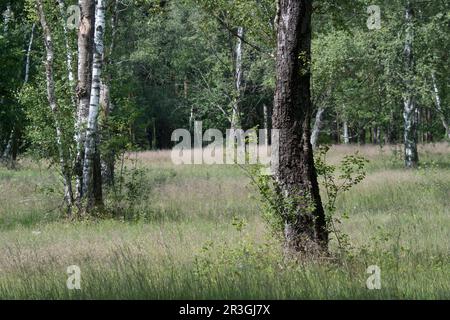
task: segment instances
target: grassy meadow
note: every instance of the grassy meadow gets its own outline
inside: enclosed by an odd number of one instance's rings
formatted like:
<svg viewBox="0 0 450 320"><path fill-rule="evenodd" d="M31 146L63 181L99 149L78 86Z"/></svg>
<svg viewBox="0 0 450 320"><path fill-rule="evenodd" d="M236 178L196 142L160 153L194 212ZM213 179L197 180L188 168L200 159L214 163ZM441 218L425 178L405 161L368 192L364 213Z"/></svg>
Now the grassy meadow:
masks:
<svg viewBox="0 0 450 320"><path fill-rule="evenodd" d="M403 170L398 148L391 146L334 146L327 159L335 164L345 155L359 150L369 161L365 180L338 198L337 211L343 217L339 227L349 238L348 250L342 255L333 238L330 245L332 255L329 259L292 261L284 256L278 239L272 236L262 217L260 198L245 173L238 166L172 165L169 151L145 152L129 155L123 164L118 160L116 174L124 178L117 181L115 190L107 190L105 216L92 219L68 220L61 209L61 181L56 168L22 158L16 171L0 168L0 299L349 299L450 299L450 145L443 143L420 146L421 167L416 170ZM381 290L366 289L366 267L377 264L381 270ZM67 290L67 268L72 264L81 268L81 290Z"/></svg>

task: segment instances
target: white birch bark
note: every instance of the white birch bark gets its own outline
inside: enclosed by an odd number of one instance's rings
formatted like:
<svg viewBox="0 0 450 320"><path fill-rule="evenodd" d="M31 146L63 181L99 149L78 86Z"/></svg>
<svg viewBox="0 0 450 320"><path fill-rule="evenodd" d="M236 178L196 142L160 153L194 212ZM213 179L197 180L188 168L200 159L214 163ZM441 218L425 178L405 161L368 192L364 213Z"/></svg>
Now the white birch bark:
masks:
<svg viewBox="0 0 450 320"><path fill-rule="evenodd" d="M95 13L94 51L93 59L92 80L88 120L86 135L84 164L83 165L83 194L87 195L87 197L91 197L93 189L93 168L96 149L96 144L98 132L98 123L99 107L101 83L101 75L103 60L104 45L103 40L105 25L105 11L104 0L96 0Z"/></svg>
<svg viewBox="0 0 450 320"><path fill-rule="evenodd" d="M237 39L237 43L235 53L236 57L235 68L235 84L236 96L234 99L232 108L231 129L235 129L241 127L240 110L239 106L240 100L242 80L242 39L244 32L243 27L238 27L237 35L238 35Z"/></svg>
<svg viewBox="0 0 450 320"><path fill-rule="evenodd" d="M311 144L313 148L313 149L317 148L318 139L320 134L320 132L322 125L322 117L325 110L325 108L321 106L320 106L317 111L316 113L315 120L310 140L311 140Z"/></svg>
<svg viewBox="0 0 450 320"><path fill-rule="evenodd" d="M62 136L63 136L61 125L59 118L59 112L55 92L55 86L53 74L53 69L54 53L51 32L47 23L42 3L42 0L36 0L36 5L43 31L45 50L46 48L46 72L47 92L47 96L51 111L53 115L56 132L56 140L61 170L63 178L65 199L70 212L73 202L73 198L71 180L68 163L64 149L63 140Z"/></svg>
<svg viewBox="0 0 450 320"><path fill-rule="evenodd" d="M65 5L64 0L58 0L58 5L59 5L62 22L64 38L66 50L66 60L68 76L69 83L71 88L73 88L74 80L73 70L72 63L73 59L72 58L73 55L70 46L68 36L67 24L66 21L67 21Z"/></svg>
<svg viewBox="0 0 450 320"><path fill-rule="evenodd" d="M343 123L343 136L344 144L349 144L349 139L348 124L346 120L344 120Z"/></svg>
<svg viewBox="0 0 450 320"><path fill-rule="evenodd" d="M35 26L35 23L33 23L31 33L29 42L26 55L25 75L24 80L24 85L28 83L29 77L29 73L31 57L31 51L33 42Z"/></svg>
<svg viewBox="0 0 450 320"><path fill-rule="evenodd" d="M1 160L6 162L9 157L11 150L13 137L14 133L14 129L12 129L10 134L6 147L3 152L1 159Z"/></svg>
<svg viewBox="0 0 450 320"><path fill-rule="evenodd" d="M77 86L76 91L78 100L77 111L77 119L75 125L76 159L75 164L76 184L75 197L80 208L80 201L83 195L83 172L84 152L86 136L87 118L88 118L92 76L92 56L94 17L95 11L94 0L79 0L78 3L80 10L80 21L78 31L78 61L77 66L78 70L77 77Z"/></svg>
<svg viewBox="0 0 450 320"><path fill-rule="evenodd" d="M433 87L434 99L435 105L442 123L445 129L446 135L445 133L446 138L450 140L450 126L447 120L441 104L441 102L439 90L437 84L436 77L434 72L432 72L432 81Z"/></svg>
<svg viewBox="0 0 450 320"><path fill-rule="evenodd" d="M264 104L263 107L264 126L264 142L267 146L269 143L269 117L268 108L266 104Z"/></svg>
<svg viewBox="0 0 450 320"><path fill-rule="evenodd" d="M9 28L9 23L12 17L12 12L10 3L8 3L5 12L3 13L4 23L4 30L3 30L5 34L8 32Z"/></svg>
<svg viewBox="0 0 450 320"><path fill-rule="evenodd" d="M403 107L404 130L404 147L405 167L410 168L416 167L418 163L417 141L416 122L416 106L414 96L413 82L414 70L413 45L413 13L410 2L408 1L405 11L406 29L406 39L404 48L405 68L406 77L405 81L406 89L403 99L404 109Z"/></svg>

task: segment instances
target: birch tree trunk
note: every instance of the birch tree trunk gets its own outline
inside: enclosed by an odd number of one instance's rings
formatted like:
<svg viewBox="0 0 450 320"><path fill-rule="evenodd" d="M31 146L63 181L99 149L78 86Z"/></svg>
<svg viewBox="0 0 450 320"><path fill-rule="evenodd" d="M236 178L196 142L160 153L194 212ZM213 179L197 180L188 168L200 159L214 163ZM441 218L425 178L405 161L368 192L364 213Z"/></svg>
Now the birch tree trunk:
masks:
<svg viewBox="0 0 450 320"><path fill-rule="evenodd" d="M43 31L44 42L46 53L46 65L47 98L53 115L56 132L56 142L59 155L59 161L63 178L65 199L70 215L73 202L72 186L70 170L67 157L67 152L63 142L63 134L61 124L59 117L59 110L55 93L55 86L53 72L54 55L52 38L50 29L47 23L42 3L42 0L36 0L36 5L41 24Z"/></svg>
<svg viewBox="0 0 450 320"><path fill-rule="evenodd" d="M233 105L232 114L231 129L235 129L241 127L240 110L240 106L239 108L240 101L242 81L242 39L244 32L243 27L238 27L237 35L238 35L237 39L237 43L235 53L236 57L235 68L235 83L236 97L234 98Z"/></svg>
<svg viewBox="0 0 450 320"><path fill-rule="evenodd" d="M12 17L12 12L10 3L8 3L6 9L3 14L4 22L4 28L3 32L6 34L8 32L9 28L9 23Z"/></svg>
<svg viewBox="0 0 450 320"><path fill-rule="evenodd" d="M12 129L8 139L7 142L6 146L3 152L1 160L5 162L6 163L10 157L12 144L14 133L14 129Z"/></svg>
<svg viewBox="0 0 450 320"><path fill-rule="evenodd" d="M450 140L450 126L446 118L446 116L442 108L440 96L439 91L437 84L435 73L433 71L432 76L432 82L433 86L434 98L435 105L440 117L442 123L444 128L445 128L445 137Z"/></svg>
<svg viewBox="0 0 450 320"><path fill-rule="evenodd" d="M416 106L414 96L413 80L414 76L413 38L413 11L410 2L408 1L405 11L406 29L406 39L404 48L405 70L406 77L405 82L406 87L403 99L404 109L403 108L404 128L404 146L405 168L415 168L418 164L417 139Z"/></svg>
<svg viewBox="0 0 450 320"><path fill-rule="evenodd" d="M91 209L93 205L97 205L101 204L101 198L98 198L99 194L94 194L95 187L101 186L101 180L96 182L96 178L100 178L95 173L100 171L100 167L96 168L99 152L97 144L98 138L98 124L99 106L101 82L101 75L103 60L104 45L103 40L105 25L105 11L104 0L96 0L95 11L94 53L93 56L92 81L88 120L86 136L84 161L83 168L83 194L85 194L88 200L87 210Z"/></svg>
<svg viewBox="0 0 450 320"><path fill-rule="evenodd" d="M266 104L264 104L263 107L264 126L264 141L266 145L269 145L269 115L268 108Z"/></svg>
<svg viewBox="0 0 450 320"><path fill-rule="evenodd" d="M111 112L112 112L113 106L111 102L110 91L108 83L101 81L100 98L100 108L102 111L101 127L102 129L99 135L101 134L101 138L100 141L104 141L110 138L110 134L108 128L108 119ZM115 155L113 150L106 150L101 156L101 172L102 182L109 185L112 185L114 181L114 175Z"/></svg>
<svg viewBox="0 0 450 320"><path fill-rule="evenodd" d="M25 75L24 78L24 85L28 83L29 78L29 74L31 58L31 53L34 36L34 33L36 24L34 23L33 23L29 42L26 55Z"/></svg>
<svg viewBox="0 0 450 320"><path fill-rule="evenodd" d="M311 144L313 149L315 149L317 148L318 140L319 137L322 124L322 117L325 110L325 108L321 106L320 106L317 111L316 113L315 120L311 136Z"/></svg>
<svg viewBox="0 0 450 320"><path fill-rule="evenodd" d="M89 112L89 105L91 89L92 75L92 57L94 34L94 22L95 4L94 0L79 0L78 2L80 9L80 21L78 33L78 75L76 92L77 94L77 118L75 126L76 156L75 164L76 184L76 193L75 197L79 207L83 194L83 171L84 151L86 136L87 119Z"/></svg>
<svg viewBox="0 0 450 320"><path fill-rule="evenodd" d="M62 23L64 38L66 50L66 59L68 78L69 83L71 88L73 88L74 79L72 63L73 59L72 58L72 52L70 46L68 37L66 12L64 0L58 0L58 5L59 5Z"/></svg>
<svg viewBox="0 0 450 320"><path fill-rule="evenodd" d="M344 120L343 123L343 140L345 145L349 144L349 137L348 124L346 120Z"/></svg>
<svg viewBox="0 0 450 320"><path fill-rule="evenodd" d="M277 27L276 85L275 90L273 120L273 128L279 130L279 161L274 163L272 170L275 174L275 180L279 195L290 203L294 202L294 213L289 205L285 206L283 216L285 226L284 231L286 248L295 252L319 252L327 249L328 237L324 211L322 206L310 139L310 122L312 110L311 97L310 63L311 59L311 26L312 2L308 0L278 0Z"/></svg>

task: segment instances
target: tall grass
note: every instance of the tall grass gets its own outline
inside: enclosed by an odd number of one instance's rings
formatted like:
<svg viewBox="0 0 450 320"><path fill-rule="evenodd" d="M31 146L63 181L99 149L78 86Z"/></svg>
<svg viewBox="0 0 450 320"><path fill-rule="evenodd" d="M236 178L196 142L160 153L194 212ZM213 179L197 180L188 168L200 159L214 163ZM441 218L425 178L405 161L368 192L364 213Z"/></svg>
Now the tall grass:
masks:
<svg viewBox="0 0 450 320"><path fill-rule="evenodd" d="M337 201L338 213L344 214L340 228L349 235L351 246L347 254L337 256L338 249L333 239L330 245L332 255L326 259L293 261L284 257L278 240L273 238L262 221L259 202L244 173L234 166L176 166L171 164L169 151L138 153L138 167L144 172L137 182L140 191L126 197L127 187L124 183L121 209L110 218L71 222L66 220L58 208L61 199L58 175L50 169L28 162L23 162L19 171L0 170L0 299L204 299L213 298L236 299L423 299L450 298L450 151L447 145L421 147L422 167L417 170L402 170L401 159L392 147L363 147L358 150L370 159L367 178ZM365 284L367 278L366 269L370 265L380 266L382 289L368 290ZM81 290L68 290L66 268L77 264L81 269ZM331 149L330 162L337 162L346 154L354 152L356 147L338 146ZM128 169L137 164L125 162Z"/></svg>

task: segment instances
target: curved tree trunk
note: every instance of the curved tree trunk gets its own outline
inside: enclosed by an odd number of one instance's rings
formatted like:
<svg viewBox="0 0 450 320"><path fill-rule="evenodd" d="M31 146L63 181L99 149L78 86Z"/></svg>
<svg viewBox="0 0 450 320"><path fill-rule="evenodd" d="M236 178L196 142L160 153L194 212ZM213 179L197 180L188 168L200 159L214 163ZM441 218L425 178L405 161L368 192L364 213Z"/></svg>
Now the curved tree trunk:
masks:
<svg viewBox="0 0 450 320"><path fill-rule="evenodd" d="M439 91L437 84L435 73L433 71L432 75L432 79L434 96L435 105L443 126L445 130L445 137L450 140L450 127L445 114L442 108L440 96Z"/></svg>
<svg viewBox="0 0 450 320"><path fill-rule="evenodd" d="M291 250L305 252L317 252L327 248L328 238L324 211L322 206L310 139L310 120L312 112L310 86L311 32L311 23L312 5L310 0L278 0L277 22L278 20L277 35L276 88L274 101L273 128L279 130L279 162L273 168L279 194L290 202L295 201L295 211L293 215L288 208L283 208L287 211L284 215L286 247Z"/></svg>
<svg viewBox="0 0 450 320"><path fill-rule="evenodd" d="M319 107L316 113L315 120L311 136L311 144L313 149L316 149L318 144L318 140L320 133L322 125L322 117L325 110L325 108L323 107Z"/></svg>
<svg viewBox="0 0 450 320"><path fill-rule="evenodd" d="M55 86L53 72L54 55L52 38L50 29L47 23L42 3L42 0L36 0L36 5L43 31L45 50L46 48L46 64L47 98L53 115L56 132L56 140L59 157L61 172L63 177L65 200L69 209L69 214L72 207L73 201L72 186L70 170L67 157L67 152L63 140L63 136L62 129L59 117L59 110L55 93Z"/></svg>

